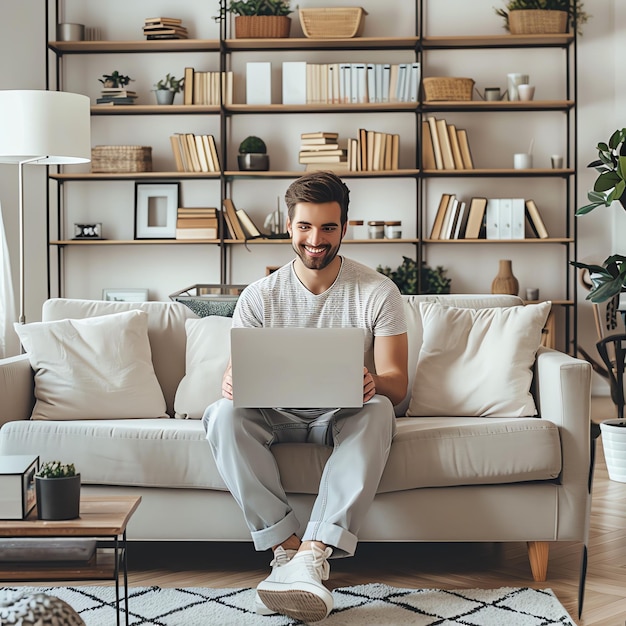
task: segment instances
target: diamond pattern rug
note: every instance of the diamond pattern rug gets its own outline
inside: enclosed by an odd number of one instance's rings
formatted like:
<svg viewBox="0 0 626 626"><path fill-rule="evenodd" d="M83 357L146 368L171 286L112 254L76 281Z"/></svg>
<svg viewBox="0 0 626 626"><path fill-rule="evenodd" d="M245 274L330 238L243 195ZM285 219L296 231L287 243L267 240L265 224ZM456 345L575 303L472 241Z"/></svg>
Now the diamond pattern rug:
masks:
<svg viewBox="0 0 626 626"><path fill-rule="evenodd" d="M550 589L513 588L449 590L394 588L380 583L333 589L335 608L328 618L318 623L327 626L363 625L370 626L559 626L575 626L574 622ZM129 626L295 626L303 623L283 616L260 617L254 613L253 603L255 590L250 589L166 588L154 587L129 588ZM88 626L110 626L115 623L115 587L85 586L81 587L4 587L5 591L40 591L64 599L77 611Z"/></svg>

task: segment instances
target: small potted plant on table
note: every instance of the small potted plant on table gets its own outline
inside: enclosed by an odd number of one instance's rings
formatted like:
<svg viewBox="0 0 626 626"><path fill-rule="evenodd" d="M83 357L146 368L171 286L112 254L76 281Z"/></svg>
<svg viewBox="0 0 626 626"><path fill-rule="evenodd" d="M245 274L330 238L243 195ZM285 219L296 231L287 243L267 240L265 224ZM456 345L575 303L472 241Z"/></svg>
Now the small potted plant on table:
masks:
<svg viewBox="0 0 626 626"><path fill-rule="evenodd" d="M269 168L269 158L266 145L264 141L258 137L254 136L249 136L240 143L238 150L238 161L239 169L243 171L267 171Z"/></svg>
<svg viewBox="0 0 626 626"><path fill-rule="evenodd" d="M64 464L59 461L49 461L42 464L35 478L38 518L42 520L67 520L79 517L80 511L80 496L81 480L80 473L77 473L74 464Z"/></svg>
<svg viewBox="0 0 626 626"><path fill-rule="evenodd" d="M154 85L157 102L158 104L169 105L173 104L175 96L177 93L181 92L184 86L184 78L178 79L174 76L167 73L165 78L160 80Z"/></svg>
<svg viewBox="0 0 626 626"><path fill-rule="evenodd" d="M579 0L506 0L506 9L494 9L505 21L505 29L512 34L532 34L565 33L570 25L581 34L581 25L587 21L589 16L583 9L583 2Z"/></svg>

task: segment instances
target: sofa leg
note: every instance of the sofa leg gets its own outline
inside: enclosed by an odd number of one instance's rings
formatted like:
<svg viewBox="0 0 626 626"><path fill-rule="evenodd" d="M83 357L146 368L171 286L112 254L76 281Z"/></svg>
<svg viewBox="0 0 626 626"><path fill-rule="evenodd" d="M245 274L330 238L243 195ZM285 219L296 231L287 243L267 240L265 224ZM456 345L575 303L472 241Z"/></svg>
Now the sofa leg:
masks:
<svg viewBox="0 0 626 626"><path fill-rule="evenodd" d="M527 543L529 560L534 581L537 582L542 582L546 581L547 573L549 550L549 543L542 541L532 541Z"/></svg>

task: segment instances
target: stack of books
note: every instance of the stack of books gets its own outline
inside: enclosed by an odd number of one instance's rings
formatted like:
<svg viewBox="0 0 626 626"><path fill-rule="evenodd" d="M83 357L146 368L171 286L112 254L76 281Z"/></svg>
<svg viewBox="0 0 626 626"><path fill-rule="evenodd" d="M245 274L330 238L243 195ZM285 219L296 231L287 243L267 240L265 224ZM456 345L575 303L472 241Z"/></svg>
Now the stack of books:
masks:
<svg viewBox="0 0 626 626"><path fill-rule="evenodd" d="M359 135L357 139L351 138L348 143L348 163L350 171L384 171L397 170L399 166L399 135L364 129L359 129Z"/></svg>
<svg viewBox="0 0 626 626"><path fill-rule="evenodd" d="M176 233L176 239L217 239L219 231L218 226L218 217L217 208L210 207L204 208L184 208L180 207L177 212Z"/></svg>
<svg viewBox="0 0 626 626"><path fill-rule="evenodd" d="M117 105L123 105L134 104L137 95L135 91L129 90L125 88L107 87L101 89L101 96L96 101L97 104Z"/></svg>
<svg viewBox="0 0 626 626"><path fill-rule="evenodd" d="M347 170L348 166L347 157L347 149L339 146L338 139L338 133L334 132L330 132L316 131L318 132L301 133L301 143L299 155L299 163L305 164L307 170L331 169L333 170L340 169Z"/></svg>
<svg viewBox="0 0 626 626"><path fill-rule="evenodd" d="M188 39L187 27L182 26L182 20L178 18L164 17L156 17L154 18L145 18L143 30L147 40L166 39Z"/></svg>
<svg viewBox="0 0 626 626"><path fill-rule="evenodd" d="M220 172L220 165L216 143L213 135L195 135L192 133L177 133L170 136L171 144L178 172Z"/></svg>
<svg viewBox="0 0 626 626"><path fill-rule="evenodd" d="M231 239L240 240L244 240L257 238L261 238L264 236L244 209L236 209L233 201L229 198L223 199L224 213L224 220ZM225 234L224 238L228 238Z"/></svg>
<svg viewBox="0 0 626 626"><path fill-rule="evenodd" d="M445 119L439 119L432 116L422 122L422 168L426 170L454 170L475 169L469 145L467 130L459 129L454 125L448 124Z"/></svg>

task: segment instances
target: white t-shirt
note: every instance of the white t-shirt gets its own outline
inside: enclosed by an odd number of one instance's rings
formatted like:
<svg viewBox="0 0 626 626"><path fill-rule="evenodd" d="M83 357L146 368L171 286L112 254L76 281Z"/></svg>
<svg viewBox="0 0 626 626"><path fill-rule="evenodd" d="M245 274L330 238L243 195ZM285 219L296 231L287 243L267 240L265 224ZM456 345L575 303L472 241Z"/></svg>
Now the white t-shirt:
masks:
<svg viewBox="0 0 626 626"><path fill-rule="evenodd" d="M374 336L391 336L405 333L407 328L402 297L396 285L388 277L366 266L341 256L342 264L336 280L325 292L316 295L310 292L300 281L295 273L293 261L246 287L240 295L233 317L233 327L359 327L365 330L365 353L371 356Z"/></svg>

